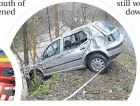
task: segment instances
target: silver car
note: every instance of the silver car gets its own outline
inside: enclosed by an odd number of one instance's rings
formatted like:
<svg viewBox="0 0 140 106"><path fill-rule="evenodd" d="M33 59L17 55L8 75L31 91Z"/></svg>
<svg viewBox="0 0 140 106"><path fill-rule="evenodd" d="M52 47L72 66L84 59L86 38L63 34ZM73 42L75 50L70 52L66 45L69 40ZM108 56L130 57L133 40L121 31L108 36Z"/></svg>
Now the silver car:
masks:
<svg viewBox="0 0 140 106"><path fill-rule="evenodd" d="M68 33L57 38L49 44L40 59L38 63L34 65L30 65L30 67L28 67L28 71L27 73L32 79L34 76L33 71L35 68L37 72L37 76L42 79L43 79L47 76L51 75L57 72L61 72L75 70L83 68L87 68L92 71L96 73L102 70L100 73L103 74L107 72L108 66L106 68L106 66L110 61L112 59L119 55L124 49L125 47L125 42L124 35L120 33L117 27L105 21L96 21L96 22L77 28L73 30Z"/></svg>

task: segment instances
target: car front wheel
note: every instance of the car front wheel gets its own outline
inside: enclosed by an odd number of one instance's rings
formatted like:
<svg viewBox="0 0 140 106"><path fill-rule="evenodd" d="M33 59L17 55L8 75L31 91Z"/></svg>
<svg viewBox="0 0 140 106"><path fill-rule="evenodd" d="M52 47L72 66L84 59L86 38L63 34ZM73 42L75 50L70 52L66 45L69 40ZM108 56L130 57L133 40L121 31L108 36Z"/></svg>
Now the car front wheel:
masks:
<svg viewBox="0 0 140 106"><path fill-rule="evenodd" d="M45 79L43 75L40 71L36 71L36 79L38 83L39 81L39 83L43 82L44 78ZM34 79L35 77L33 71L31 75L31 80L36 80Z"/></svg>
<svg viewBox="0 0 140 106"><path fill-rule="evenodd" d="M90 70L96 73L98 73L100 70L100 74L105 74L107 72L108 66L108 59L104 56L100 54L94 54L93 56L92 54L88 60L88 66Z"/></svg>

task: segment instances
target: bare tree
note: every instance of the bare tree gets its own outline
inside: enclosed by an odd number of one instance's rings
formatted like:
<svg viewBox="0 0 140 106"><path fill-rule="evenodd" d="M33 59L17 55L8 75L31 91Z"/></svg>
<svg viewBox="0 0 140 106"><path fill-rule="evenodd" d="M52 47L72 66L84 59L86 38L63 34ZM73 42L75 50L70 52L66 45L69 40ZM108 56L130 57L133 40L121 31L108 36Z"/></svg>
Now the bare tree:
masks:
<svg viewBox="0 0 140 106"><path fill-rule="evenodd" d="M36 22L35 21L36 15L37 14L33 15L32 20L33 18L33 20L32 24L33 22L32 27L32 32L33 46L33 62L35 65L36 57L39 57L37 56L36 45ZM36 73L36 68L34 68L34 80L36 84L37 80L36 74L37 72Z"/></svg>
<svg viewBox="0 0 140 106"><path fill-rule="evenodd" d="M32 20L33 20L32 25L32 33L33 47L33 60L35 63L36 57L39 58L37 54L37 50L36 46L37 42L36 33L36 15L37 14L33 15Z"/></svg>
<svg viewBox="0 0 140 106"><path fill-rule="evenodd" d="M50 19L49 12L49 8L47 6L46 10L47 12L47 14L48 18L47 16L48 22L48 28L50 39L51 42L52 40L51 34L51 30Z"/></svg>
<svg viewBox="0 0 140 106"><path fill-rule="evenodd" d="M59 35L59 26L58 17L58 13L57 4L55 4L54 6L53 4L54 14L54 22L55 34L57 38Z"/></svg>
<svg viewBox="0 0 140 106"><path fill-rule="evenodd" d="M27 22L25 22L23 26L23 45L24 55L24 59L25 65L28 65L29 64L29 60L28 51L29 50L28 45L28 35L27 26Z"/></svg>

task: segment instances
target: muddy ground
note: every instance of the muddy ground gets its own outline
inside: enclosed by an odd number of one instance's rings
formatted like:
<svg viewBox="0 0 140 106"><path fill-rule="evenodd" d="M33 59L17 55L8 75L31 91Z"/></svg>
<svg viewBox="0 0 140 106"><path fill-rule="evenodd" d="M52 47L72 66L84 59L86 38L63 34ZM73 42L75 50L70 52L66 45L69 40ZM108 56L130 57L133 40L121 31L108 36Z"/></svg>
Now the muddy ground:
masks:
<svg viewBox="0 0 140 106"><path fill-rule="evenodd" d="M127 51L122 52L117 58L113 60L109 67L107 74L101 75L99 75L96 77L86 86L79 92L69 100L127 100L131 93L135 81L136 69L136 61L134 55L134 53L131 53ZM48 80L46 80L47 82L46 84L47 88L45 91L40 94L38 93L37 95L25 98L27 99L25 100L63 100L74 92L80 87L93 76L96 74L86 69L81 69L83 70L78 70L67 72L62 73L58 73Z"/></svg>

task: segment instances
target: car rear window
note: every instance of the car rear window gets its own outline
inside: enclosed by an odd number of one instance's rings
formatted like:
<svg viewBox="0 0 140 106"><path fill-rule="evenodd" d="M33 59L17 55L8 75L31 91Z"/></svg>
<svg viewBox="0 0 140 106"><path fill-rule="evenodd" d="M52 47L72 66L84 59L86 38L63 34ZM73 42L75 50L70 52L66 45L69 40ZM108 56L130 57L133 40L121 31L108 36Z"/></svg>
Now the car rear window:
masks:
<svg viewBox="0 0 140 106"><path fill-rule="evenodd" d="M101 28L99 29L107 33L111 32L116 26L111 24L111 23L105 21L101 21L95 24L98 28Z"/></svg>

